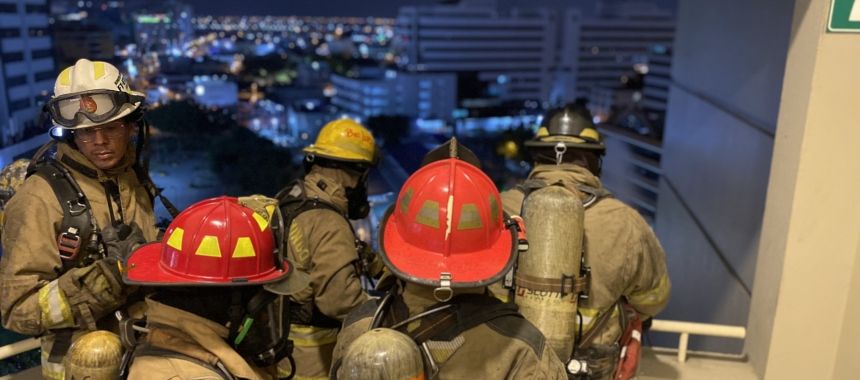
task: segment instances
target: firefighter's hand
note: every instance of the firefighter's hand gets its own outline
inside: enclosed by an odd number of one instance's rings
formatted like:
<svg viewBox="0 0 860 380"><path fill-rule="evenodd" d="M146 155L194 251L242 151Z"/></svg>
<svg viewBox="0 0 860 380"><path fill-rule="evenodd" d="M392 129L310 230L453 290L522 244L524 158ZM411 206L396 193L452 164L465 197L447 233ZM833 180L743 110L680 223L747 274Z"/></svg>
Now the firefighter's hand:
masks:
<svg viewBox="0 0 860 380"><path fill-rule="evenodd" d="M129 225L118 223L104 228L101 232L102 238L106 248L107 256L115 259L123 263L131 253L138 247L146 242L142 231L136 223Z"/></svg>
<svg viewBox="0 0 860 380"><path fill-rule="evenodd" d="M370 246L362 241L357 242L358 255L359 259L359 270L366 276L372 278L379 278L384 269L384 265L379 256Z"/></svg>
<svg viewBox="0 0 860 380"><path fill-rule="evenodd" d="M81 328L96 329L95 322L102 317L111 313L125 302L125 294L117 261L115 258L105 258L83 268L73 268L61 276L58 280L58 285L65 295Z"/></svg>

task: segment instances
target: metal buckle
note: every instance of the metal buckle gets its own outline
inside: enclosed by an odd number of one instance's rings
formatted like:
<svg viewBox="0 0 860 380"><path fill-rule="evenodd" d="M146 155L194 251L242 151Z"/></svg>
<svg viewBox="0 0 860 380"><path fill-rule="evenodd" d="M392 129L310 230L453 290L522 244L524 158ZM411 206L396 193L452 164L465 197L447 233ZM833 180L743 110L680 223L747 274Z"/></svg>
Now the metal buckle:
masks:
<svg viewBox="0 0 860 380"><path fill-rule="evenodd" d="M78 234L78 229L74 227L70 227L67 231L60 234L57 239L58 248L61 259L66 260L74 260L80 251L82 238Z"/></svg>
<svg viewBox="0 0 860 380"><path fill-rule="evenodd" d="M450 300L453 296L453 291L451 285L452 275L448 272L441 272L440 275L440 286L434 289L433 293L435 298L440 302L446 302Z"/></svg>

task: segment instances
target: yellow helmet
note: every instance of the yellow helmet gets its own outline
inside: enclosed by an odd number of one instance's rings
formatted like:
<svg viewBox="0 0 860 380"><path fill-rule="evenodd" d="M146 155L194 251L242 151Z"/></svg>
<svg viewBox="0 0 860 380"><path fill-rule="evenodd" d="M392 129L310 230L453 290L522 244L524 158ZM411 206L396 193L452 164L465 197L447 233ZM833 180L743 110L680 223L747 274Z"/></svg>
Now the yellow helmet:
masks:
<svg viewBox="0 0 860 380"><path fill-rule="evenodd" d="M373 137L370 131L360 124L348 118L342 118L328 123L321 129L315 143L302 150L309 156L315 156L334 160L375 165L377 158L377 148Z"/></svg>
<svg viewBox="0 0 860 380"><path fill-rule="evenodd" d="M67 355L64 360L65 379L70 380L88 379L97 380L117 379L119 375L123 349L122 345L118 336L110 331L98 330L83 335L72 344Z"/></svg>

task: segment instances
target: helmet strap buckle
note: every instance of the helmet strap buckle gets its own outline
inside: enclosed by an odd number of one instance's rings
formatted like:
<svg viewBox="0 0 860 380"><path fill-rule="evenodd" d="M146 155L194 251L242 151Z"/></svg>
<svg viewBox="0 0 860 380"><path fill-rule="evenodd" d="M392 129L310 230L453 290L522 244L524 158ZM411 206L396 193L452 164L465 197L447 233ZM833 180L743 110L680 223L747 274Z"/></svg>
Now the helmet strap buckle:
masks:
<svg viewBox="0 0 860 380"><path fill-rule="evenodd" d="M558 142L554 147L555 155L556 165L561 165L563 158L564 154L565 154L567 149L566 145L562 142Z"/></svg>
<svg viewBox="0 0 860 380"><path fill-rule="evenodd" d="M446 302L450 300L453 296L453 290L451 287L452 274L448 272L441 272L440 275L440 286L434 289L433 294L435 299L440 302Z"/></svg>

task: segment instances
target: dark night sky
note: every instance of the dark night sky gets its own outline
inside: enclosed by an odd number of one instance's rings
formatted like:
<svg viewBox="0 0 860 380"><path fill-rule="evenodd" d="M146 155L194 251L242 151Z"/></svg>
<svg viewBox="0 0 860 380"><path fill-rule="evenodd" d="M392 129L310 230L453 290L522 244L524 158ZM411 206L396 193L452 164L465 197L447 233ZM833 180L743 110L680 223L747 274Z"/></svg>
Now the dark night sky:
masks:
<svg viewBox="0 0 860 380"><path fill-rule="evenodd" d="M372 16L395 17L399 7L405 5L430 5L440 2L436 0L248 0L244 1L228 0L181 0L193 6L196 14L201 15L288 15L311 16ZM544 6L560 8L567 7L579 7L590 11L599 0L497 0L502 8L516 7L525 8ZM674 7L675 0L650 0L665 8Z"/></svg>

